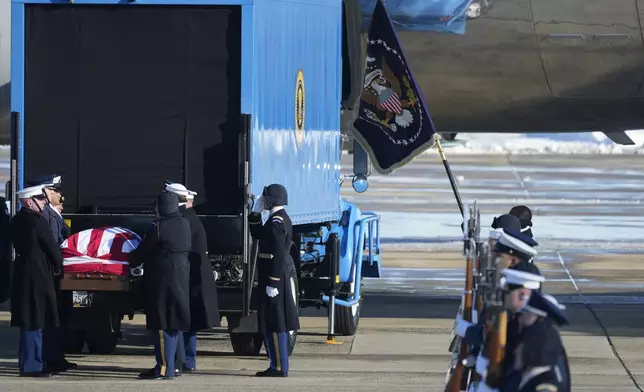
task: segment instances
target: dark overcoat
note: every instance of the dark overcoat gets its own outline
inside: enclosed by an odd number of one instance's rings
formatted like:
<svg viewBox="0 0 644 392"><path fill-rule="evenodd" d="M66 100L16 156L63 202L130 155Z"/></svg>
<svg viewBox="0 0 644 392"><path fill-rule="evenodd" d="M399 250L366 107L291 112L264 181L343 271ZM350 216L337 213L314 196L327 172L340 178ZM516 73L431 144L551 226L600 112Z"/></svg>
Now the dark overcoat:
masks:
<svg viewBox="0 0 644 392"><path fill-rule="evenodd" d="M189 283L190 269L188 258L188 254L191 248L190 227L188 220L179 211L179 201L177 195L166 192L158 197L157 206L160 218L154 222L137 249L130 255L130 265L134 268L144 263L143 286L144 308L146 316L146 325L148 330L171 330L188 331L190 327Z"/></svg>
<svg viewBox="0 0 644 392"><path fill-rule="evenodd" d="M257 261L257 266L259 286L257 294L259 298L259 310L258 315L260 332L266 335L267 333L293 331L299 330L299 310L297 302L297 291L294 263L290 254L292 239L292 226L291 221L285 210L282 209L272 214L264 225L261 224L261 215L253 212L249 217L250 230L253 237L259 241L259 253ZM266 285L276 288L279 294L271 299L266 293Z"/></svg>
<svg viewBox="0 0 644 392"><path fill-rule="evenodd" d="M191 250L189 254L190 272L190 296L191 330L196 331L221 326L218 303L216 284L211 264L207 254L207 239L204 227L194 209L183 206L179 209L188 221L190 226L191 242Z"/></svg>
<svg viewBox="0 0 644 392"><path fill-rule="evenodd" d="M60 248L54 241L43 214L24 207L12 219L10 229L12 242L16 252L12 289L11 306L12 317L11 322L12 326L30 330L59 326L59 315L56 292L54 282L54 273L61 274L63 260Z"/></svg>

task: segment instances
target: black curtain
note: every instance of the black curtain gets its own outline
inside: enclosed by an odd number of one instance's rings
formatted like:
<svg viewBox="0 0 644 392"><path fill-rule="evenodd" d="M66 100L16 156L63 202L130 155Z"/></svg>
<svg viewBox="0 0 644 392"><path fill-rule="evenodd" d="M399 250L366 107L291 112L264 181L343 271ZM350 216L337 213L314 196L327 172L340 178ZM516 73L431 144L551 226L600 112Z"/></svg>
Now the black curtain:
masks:
<svg viewBox="0 0 644 392"><path fill-rule="evenodd" d="M44 174L63 175L63 189L66 198L65 212L143 212L153 210L155 197L162 191L164 180L182 182L199 193L196 202L205 214L231 214L240 211L237 134L239 130L241 61L241 7L117 6L40 5L27 5L26 23L25 148L25 180Z"/></svg>

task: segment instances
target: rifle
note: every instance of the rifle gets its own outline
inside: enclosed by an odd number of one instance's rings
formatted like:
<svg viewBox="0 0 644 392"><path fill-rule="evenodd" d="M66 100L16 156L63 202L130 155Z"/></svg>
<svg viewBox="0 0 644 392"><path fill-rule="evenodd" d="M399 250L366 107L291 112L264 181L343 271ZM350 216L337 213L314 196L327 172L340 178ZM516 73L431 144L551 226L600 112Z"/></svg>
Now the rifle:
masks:
<svg viewBox="0 0 644 392"><path fill-rule="evenodd" d="M476 255L476 243L475 239L479 236L476 232L477 226L477 215L470 208L467 232L467 240L464 245L466 252L466 271L465 287L462 305L462 317L464 321L472 322L473 298L473 266ZM465 366L465 362L470 350L462 339L457 340L461 343L456 345L459 351L454 351L453 359L456 359L456 363L451 366L451 373L445 389L446 392L459 392L467 389L472 369Z"/></svg>
<svg viewBox="0 0 644 392"><path fill-rule="evenodd" d="M495 262L494 276L491 282L493 286L486 300L486 307L488 314L485 330L485 335L483 356L489 360L486 379L486 384L492 388L500 389L504 380L505 370L503 366L503 362L505 357L505 349L507 338L507 328L508 316L504 304L504 297L505 291L500 284L500 272L498 258Z"/></svg>

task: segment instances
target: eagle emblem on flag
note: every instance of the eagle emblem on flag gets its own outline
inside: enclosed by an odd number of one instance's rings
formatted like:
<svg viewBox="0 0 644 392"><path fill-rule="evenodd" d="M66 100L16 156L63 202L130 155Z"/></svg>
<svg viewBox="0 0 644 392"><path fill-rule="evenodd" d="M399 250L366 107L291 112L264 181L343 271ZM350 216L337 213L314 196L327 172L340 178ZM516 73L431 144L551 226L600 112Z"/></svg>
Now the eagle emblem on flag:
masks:
<svg viewBox="0 0 644 392"><path fill-rule="evenodd" d="M402 77L402 86L400 81L391 70L383 57L381 64L377 64L375 59L371 58L367 58L367 69L365 77L361 99L367 106L364 111L366 115L370 120L395 133L399 127L406 128L414 123L414 115L412 114L418 101L414 93L406 76Z"/></svg>

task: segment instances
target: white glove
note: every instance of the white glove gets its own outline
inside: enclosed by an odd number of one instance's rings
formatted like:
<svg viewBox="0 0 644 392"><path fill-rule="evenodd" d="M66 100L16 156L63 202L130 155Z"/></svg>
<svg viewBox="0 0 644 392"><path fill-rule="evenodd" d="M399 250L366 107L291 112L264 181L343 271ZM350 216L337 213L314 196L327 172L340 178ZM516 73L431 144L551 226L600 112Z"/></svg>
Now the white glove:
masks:
<svg viewBox="0 0 644 392"><path fill-rule="evenodd" d="M490 387L484 382L480 382L477 387L476 392L499 392L499 390L498 389L494 389Z"/></svg>
<svg viewBox="0 0 644 392"><path fill-rule="evenodd" d="M278 295L279 294L278 289L270 286L266 286L266 293L268 296L268 297L272 298Z"/></svg>
<svg viewBox="0 0 644 392"><path fill-rule="evenodd" d="M469 327L473 325L473 324L464 320L463 319L461 315L458 315L456 319L456 324L455 333L462 338L466 337L465 336L466 331Z"/></svg>
<svg viewBox="0 0 644 392"><path fill-rule="evenodd" d="M260 213L265 209L264 206L264 199L262 195L261 195L255 199L253 207L252 212Z"/></svg>
<svg viewBox="0 0 644 392"><path fill-rule="evenodd" d="M478 322L478 314L477 310L473 309L472 312L472 322L473 324L477 324Z"/></svg>
<svg viewBox="0 0 644 392"><path fill-rule="evenodd" d="M477 373L481 376L484 381L485 379L487 374L487 370L489 365L489 359L485 358L480 352L476 360L475 369L476 373Z"/></svg>

